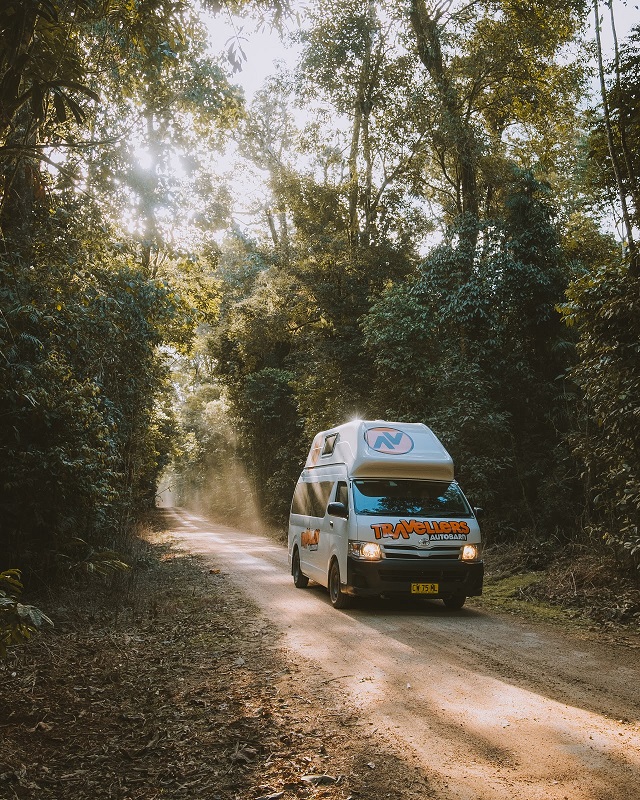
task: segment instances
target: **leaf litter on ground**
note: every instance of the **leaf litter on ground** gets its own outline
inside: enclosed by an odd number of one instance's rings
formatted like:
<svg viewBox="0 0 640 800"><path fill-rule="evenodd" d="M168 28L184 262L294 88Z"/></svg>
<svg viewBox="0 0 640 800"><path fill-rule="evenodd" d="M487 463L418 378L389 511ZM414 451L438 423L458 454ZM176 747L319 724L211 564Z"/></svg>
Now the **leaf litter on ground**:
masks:
<svg viewBox="0 0 640 800"><path fill-rule="evenodd" d="M57 625L12 653L0 672L0 707L6 710L0 723L3 746L0 752L0 797L23 800L274 800L294 798L416 800L426 795L425 777L394 750L393 743L358 734L358 715L338 685L302 657L283 648L277 631L219 570L210 570L196 558L173 549L171 539L158 522L139 542L142 566L125 574L106 577L72 599L69 590L38 600ZM377 770L369 769L374 757Z"/></svg>

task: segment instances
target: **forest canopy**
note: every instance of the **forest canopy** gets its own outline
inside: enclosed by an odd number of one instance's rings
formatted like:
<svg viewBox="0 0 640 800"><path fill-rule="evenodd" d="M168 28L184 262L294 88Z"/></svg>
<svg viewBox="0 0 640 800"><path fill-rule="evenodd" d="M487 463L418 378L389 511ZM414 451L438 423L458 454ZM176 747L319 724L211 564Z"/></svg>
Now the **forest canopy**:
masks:
<svg viewBox="0 0 640 800"><path fill-rule="evenodd" d="M314 433L354 417L425 422L454 456L459 478L475 504L485 507L488 538L577 547L608 547L630 568L640 563L640 308L637 239L640 232L640 25L630 30L605 54L600 33L612 34L622 7L574 0L480 0L469 2L413 0L315 0L301 10L276 1L190 3L165 0L7 0L0 11L0 401L2 568L92 563L132 531L140 514L155 503L159 478L169 467L180 501L243 524L257 517L280 526L286 517L296 478ZM249 99L238 84L238 73L252 54L242 26L269 29L298 55L295 65L275 67ZM210 46L211 32L230 18L236 21L221 55Z"/></svg>

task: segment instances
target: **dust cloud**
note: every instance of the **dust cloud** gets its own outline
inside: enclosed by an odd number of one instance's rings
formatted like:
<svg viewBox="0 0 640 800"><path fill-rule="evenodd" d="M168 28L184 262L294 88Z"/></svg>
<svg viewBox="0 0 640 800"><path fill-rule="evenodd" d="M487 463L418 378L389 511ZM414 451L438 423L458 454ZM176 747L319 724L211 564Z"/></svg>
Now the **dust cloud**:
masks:
<svg viewBox="0 0 640 800"><path fill-rule="evenodd" d="M167 472L158 486L156 506L161 507L182 507L192 512L252 533L272 533L284 537L285 531L274 531L265 520L255 490L244 466L237 456L230 455L214 465L208 467L197 477L197 481L186 479L172 471Z"/></svg>

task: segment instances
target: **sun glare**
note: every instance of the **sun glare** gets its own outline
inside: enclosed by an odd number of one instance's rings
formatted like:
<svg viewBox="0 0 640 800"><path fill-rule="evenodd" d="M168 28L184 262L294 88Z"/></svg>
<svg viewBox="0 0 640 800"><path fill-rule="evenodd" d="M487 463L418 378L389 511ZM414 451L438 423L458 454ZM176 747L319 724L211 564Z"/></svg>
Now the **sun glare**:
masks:
<svg viewBox="0 0 640 800"><path fill-rule="evenodd" d="M154 163L152 155L146 147L139 146L134 151L134 157L139 167L144 170L151 170Z"/></svg>

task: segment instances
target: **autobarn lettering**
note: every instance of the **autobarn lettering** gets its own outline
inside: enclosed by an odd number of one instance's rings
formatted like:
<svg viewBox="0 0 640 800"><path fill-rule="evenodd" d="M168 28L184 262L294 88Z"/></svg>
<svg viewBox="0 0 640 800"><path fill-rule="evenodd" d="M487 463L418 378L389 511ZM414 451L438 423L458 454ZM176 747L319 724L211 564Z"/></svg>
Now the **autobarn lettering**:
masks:
<svg viewBox="0 0 640 800"><path fill-rule="evenodd" d="M370 526L374 532L376 539L386 538L399 539L409 539L411 534L428 535L430 540L441 541L451 540L464 541L470 531L468 523L464 521L445 521L437 522L433 521L407 520L403 519L394 525L393 523L374 523Z"/></svg>

